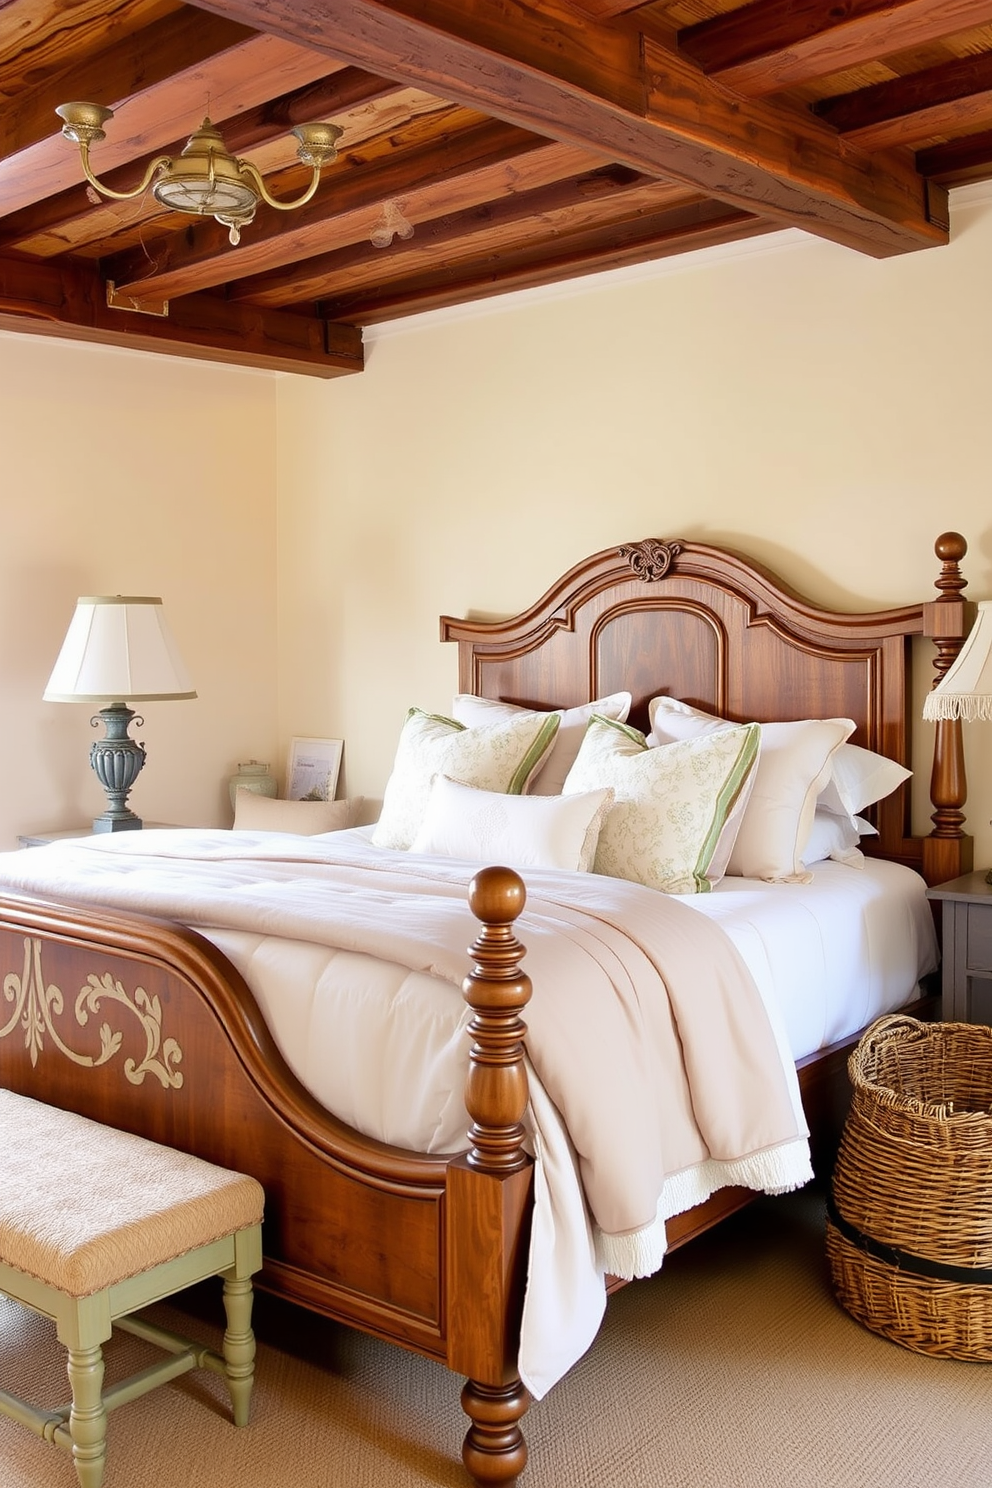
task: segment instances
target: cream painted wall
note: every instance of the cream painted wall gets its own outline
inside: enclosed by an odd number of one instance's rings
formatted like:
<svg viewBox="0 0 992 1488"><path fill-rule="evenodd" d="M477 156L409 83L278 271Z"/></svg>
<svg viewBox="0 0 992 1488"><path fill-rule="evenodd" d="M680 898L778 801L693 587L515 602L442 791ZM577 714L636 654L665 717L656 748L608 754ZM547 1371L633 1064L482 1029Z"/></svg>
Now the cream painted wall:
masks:
<svg viewBox="0 0 992 1488"><path fill-rule="evenodd" d="M144 727L131 729L148 747L148 761L132 793L131 806L147 820L230 826L226 779L240 759L269 759L276 743L275 379L268 374L18 335L0 335L0 700L0 848L14 847L18 832L86 823L105 806L105 797L88 764L91 707L42 702L42 693L80 593L160 594L198 695L196 701L146 704Z"/></svg>
<svg viewBox="0 0 992 1488"><path fill-rule="evenodd" d="M967 569L973 598L992 595L992 513L989 506L989 334L992 327L992 208L986 190L956 196L952 246L880 263L791 232L732 254L673 261L663 272L589 280L557 298L515 296L461 317L426 318L372 335L365 374L331 383L283 377L278 386L279 732L345 738L345 790L379 799L406 706L446 710L456 683L455 655L438 642L438 614L510 614L535 600L571 563L604 546L649 535L727 542L754 554L820 603L858 609L913 601L933 594L935 536L953 527L970 541ZM972 781L968 816L980 863L992 863L992 725L971 725L965 735Z"/></svg>

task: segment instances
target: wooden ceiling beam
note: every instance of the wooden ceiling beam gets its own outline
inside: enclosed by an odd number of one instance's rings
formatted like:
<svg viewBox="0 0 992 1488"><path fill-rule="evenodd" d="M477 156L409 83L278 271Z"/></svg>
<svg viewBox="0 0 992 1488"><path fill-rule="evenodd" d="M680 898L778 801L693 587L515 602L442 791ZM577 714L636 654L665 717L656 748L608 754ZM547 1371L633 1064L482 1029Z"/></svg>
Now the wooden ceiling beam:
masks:
<svg viewBox="0 0 992 1488"><path fill-rule="evenodd" d="M38 82L62 70L67 16L66 0L5 0L0 5L0 77L4 80L17 73L28 74ZM72 31L74 52L81 57L87 57L182 8L179 0L74 0L69 21Z"/></svg>
<svg viewBox="0 0 992 1488"><path fill-rule="evenodd" d="M139 91L163 83L175 73L190 69L251 39L253 34L246 26L185 8L136 34L123 36L97 55L63 68L61 72L34 84L28 94L19 94L16 108L5 110L0 120L0 160L49 138L62 127L54 112L53 97L57 103L73 99L122 100Z"/></svg>
<svg viewBox="0 0 992 1488"><path fill-rule="evenodd" d="M297 124L335 118L348 110L399 91L402 85L349 66L339 71L263 103L232 118L216 121L232 154L244 154L291 131ZM69 228L94 214L93 192L83 179L77 185L0 220L0 249L9 248L45 232ZM112 189L125 190L140 180L149 162L161 151L155 150L99 177ZM166 153L178 153L185 143L185 138L168 143Z"/></svg>
<svg viewBox="0 0 992 1488"><path fill-rule="evenodd" d="M167 238L103 261L103 272L133 296L170 298L222 284L232 277L232 255L236 255L236 277L260 273L302 260L326 249L328 232L337 231L347 213L376 207L398 195L405 199L431 183L450 183L460 177L478 178L479 190L489 190L488 174L525 155L550 149L547 140L498 121L487 121L423 146L400 151L361 167L331 168L321 189L309 204L288 216L263 206L237 249L229 246L227 230L211 222L196 222Z"/></svg>
<svg viewBox="0 0 992 1488"><path fill-rule="evenodd" d="M569 26L556 10L538 13L516 0L435 0L425 22L422 0L310 0L305 8L289 0L196 0L204 8L395 77L424 86L445 97L662 178L672 177L738 207L770 216L880 257L947 241L946 202L930 200L908 157L861 154L806 111L735 99L691 63L627 28L588 22ZM952 10L965 0L944 0Z"/></svg>
<svg viewBox="0 0 992 1488"><path fill-rule="evenodd" d="M362 276L389 279L399 273L406 277L418 268L429 268L451 253L484 255L495 240L498 249L501 234L519 224L549 236L557 230L563 214L573 211L588 215L604 208L620 218L631 200L659 203L685 193L681 187L665 186L644 175L619 166L608 166L452 211L423 220L415 202L405 201L404 214L414 225L414 237L380 250L366 238L274 273L240 280L229 290L229 299L274 307L317 302L337 293L344 275L349 282Z"/></svg>
<svg viewBox="0 0 992 1488"><path fill-rule="evenodd" d="M992 178L992 129L988 129L918 151L916 155L916 166L923 176L936 180L945 186Z"/></svg>
<svg viewBox="0 0 992 1488"><path fill-rule="evenodd" d="M756 189L746 195L752 209L834 241L883 257L907 249L902 230L917 221L916 247L947 242L948 212L946 196L929 198L909 157L870 155L842 143L830 126L819 125L826 133L816 133L814 118L806 125L798 113L753 99L745 108L727 90L709 83L691 64L646 39L645 50L650 71L649 116L697 148L710 165L706 173L706 194L742 206L742 194L734 189L736 173L757 156L775 168L775 191ZM858 245L835 210L843 200L862 219L863 235Z"/></svg>
<svg viewBox="0 0 992 1488"><path fill-rule="evenodd" d="M91 153L92 166L100 177L142 155L159 153L181 137L184 142L202 120L208 101L217 118L231 117L263 104L275 92L289 91L339 70L345 64L273 35L254 35L129 97L104 96L96 101L119 110L104 140ZM79 183L82 174L77 148L62 137L53 106L52 131L45 139L0 160L0 216L10 214Z"/></svg>
<svg viewBox="0 0 992 1488"><path fill-rule="evenodd" d="M567 7L595 20L605 21L628 15L646 8L654 0L566 0Z"/></svg>
<svg viewBox="0 0 992 1488"><path fill-rule="evenodd" d="M695 249L701 249L777 230L777 224L711 201L698 201L654 216L640 215L626 223L614 223L547 243L480 256L474 263L457 265L450 271L432 272L410 279L399 277L362 294L345 295L325 301L321 308L361 325L375 324L402 315L419 313L518 290L537 287L614 268L626 267Z"/></svg>
<svg viewBox="0 0 992 1488"><path fill-rule="evenodd" d="M985 0L881 0L773 0L758 1L678 31L678 48L707 74L743 96L760 97L866 64L897 50L902 53L992 21L992 4Z"/></svg>
<svg viewBox="0 0 992 1488"><path fill-rule="evenodd" d="M992 110L992 52L952 59L938 65L820 101L815 106L815 111L849 140L870 149L913 144L947 132L958 132L987 121Z"/></svg>
<svg viewBox="0 0 992 1488"><path fill-rule="evenodd" d="M47 335L166 353L183 357L331 377L363 370L362 334L354 326L333 324L320 318L228 304L216 296L191 296L169 306L169 314L163 317L108 307L104 281L96 270L80 264L40 264L10 257L0 257L0 327L20 333Z"/></svg>

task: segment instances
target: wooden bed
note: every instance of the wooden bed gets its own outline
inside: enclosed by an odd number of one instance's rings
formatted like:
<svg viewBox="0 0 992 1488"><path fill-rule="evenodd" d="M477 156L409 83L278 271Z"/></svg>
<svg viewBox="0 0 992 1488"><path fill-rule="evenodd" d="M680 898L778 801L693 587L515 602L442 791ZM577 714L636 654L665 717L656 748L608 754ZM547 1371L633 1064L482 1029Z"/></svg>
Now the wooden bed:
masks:
<svg viewBox="0 0 992 1488"><path fill-rule="evenodd" d="M526 1465L520 1421L529 1401L515 1366L530 1210L531 1162L521 1146L527 1093L521 1016L530 993L512 923L522 907L521 884L507 869L479 873L470 897L481 928L465 993L475 1012L466 1105L473 1122L468 1153L455 1159L415 1155L365 1139L324 1111L288 1070L247 987L222 954L196 933L174 924L9 896L0 901L0 1085L254 1174L266 1190L263 1286L291 1301L442 1361L466 1380L461 1399L470 1422L462 1455L470 1475L482 1485L513 1482ZM869 614L834 614L806 603L767 571L736 553L690 542L648 540L601 552L570 570L535 606L504 624L442 619L441 638L459 646L459 690L537 707L572 706L623 688L633 693L632 723L647 729L647 700L663 691L734 719L763 721L846 716L858 724L852 740L906 764L921 700L912 696L910 657L914 639L931 636L936 646L935 681L951 663L969 626L960 566L967 544L947 533L935 545L941 564L932 600ZM903 786L876 808L877 853L910 865L932 884L970 869L970 841L962 832L965 783L959 724L946 721L937 727L932 782L933 830L922 838L909 831L909 790ZM837 1125L848 1041L804 1062L799 1081L814 1137ZM744 1202L748 1195L726 1189L669 1225L671 1245L683 1242Z"/></svg>

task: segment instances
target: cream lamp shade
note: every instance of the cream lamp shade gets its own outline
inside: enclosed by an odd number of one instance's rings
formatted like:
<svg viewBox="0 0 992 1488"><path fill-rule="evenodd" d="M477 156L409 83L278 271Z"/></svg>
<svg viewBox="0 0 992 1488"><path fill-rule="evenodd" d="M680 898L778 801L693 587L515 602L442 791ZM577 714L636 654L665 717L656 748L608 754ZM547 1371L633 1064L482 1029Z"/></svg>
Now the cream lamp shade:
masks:
<svg viewBox="0 0 992 1488"><path fill-rule="evenodd" d="M106 734L91 745L90 762L108 797L108 809L92 822L95 833L141 828L142 822L126 804L126 798L147 757L143 744L131 739L127 729L136 715L127 703L189 699L197 697L157 597L115 596L80 597L44 694L45 701L104 703L92 724L104 723Z"/></svg>
<svg viewBox="0 0 992 1488"><path fill-rule="evenodd" d="M115 596L111 597L80 597L43 697L48 701L121 702L192 698L196 695L165 616L160 597Z"/></svg>
<svg viewBox="0 0 992 1488"><path fill-rule="evenodd" d="M925 720L959 719L970 722L992 720L992 601L980 601L975 623L953 663L935 688L924 699L923 716Z"/></svg>

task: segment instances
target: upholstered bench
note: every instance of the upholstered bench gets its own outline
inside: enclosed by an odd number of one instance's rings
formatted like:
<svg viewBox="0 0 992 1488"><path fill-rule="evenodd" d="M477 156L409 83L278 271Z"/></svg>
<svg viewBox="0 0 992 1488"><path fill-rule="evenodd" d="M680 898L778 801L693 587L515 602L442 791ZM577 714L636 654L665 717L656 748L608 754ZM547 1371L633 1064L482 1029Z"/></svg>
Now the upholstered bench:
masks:
<svg viewBox="0 0 992 1488"><path fill-rule="evenodd" d="M0 1389L0 1411L32 1429L38 1436L71 1452L82 1488L100 1488L105 1464L107 1411L197 1366L225 1375L236 1425L247 1425L254 1369L255 1341L251 1326L252 1276L261 1266L262 1189L254 1179L0 1089L0 1292L55 1321L59 1340L67 1348L71 1404L50 1410L39 1409ZM226 1324L222 1355L133 1315L137 1310L215 1274L222 1277ZM115 1325L162 1348L169 1357L105 1389L102 1347Z"/></svg>

